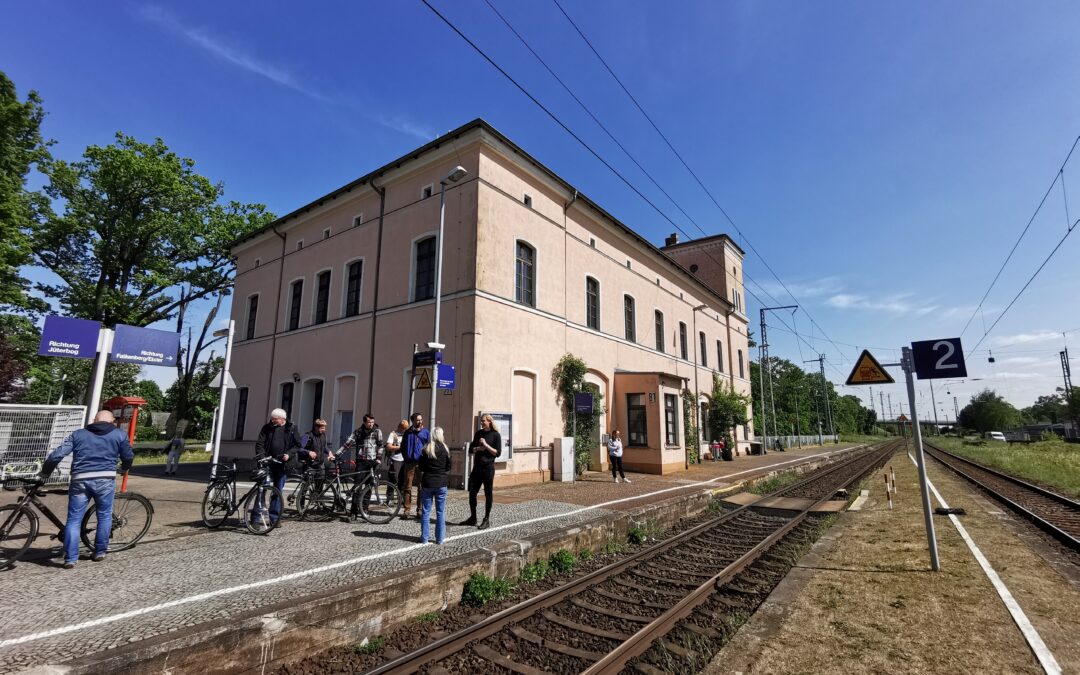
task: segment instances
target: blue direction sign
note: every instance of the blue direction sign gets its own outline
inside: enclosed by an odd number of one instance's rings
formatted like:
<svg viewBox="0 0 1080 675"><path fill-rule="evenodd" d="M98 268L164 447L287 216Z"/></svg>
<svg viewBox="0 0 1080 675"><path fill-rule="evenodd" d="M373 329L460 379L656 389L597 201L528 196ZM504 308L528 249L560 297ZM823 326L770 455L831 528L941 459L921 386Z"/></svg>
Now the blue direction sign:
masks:
<svg viewBox="0 0 1080 675"><path fill-rule="evenodd" d="M441 363L438 367L438 378L437 387L440 389L447 389L451 390L456 389L456 371L455 366L449 364Z"/></svg>
<svg viewBox="0 0 1080 675"><path fill-rule="evenodd" d="M592 415L594 408L594 399L592 394L587 392L579 392L574 394L574 410L576 414L587 415Z"/></svg>
<svg viewBox="0 0 1080 675"><path fill-rule="evenodd" d="M919 379L960 378L967 377L966 365L964 357L960 338L951 338L913 342L911 345L914 364L916 373Z"/></svg>
<svg viewBox="0 0 1080 675"><path fill-rule="evenodd" d="M114 362L135 363L143 365L175 366L179 347L180 334L178 333L118 324L115 328L115 333L110 361Z"/></svg>
<svg viewBox="0 0 1080 675"><path fill-rule="evenodd" d="M38 354L44 356L55 356L73 358L93 359L96 355L100 329L100 323L96 321L50 315L46 317Z"/></svg>
<svg viewBox="0 0 1080 675"><path fill-rule="evenodd" d="M436 363L442 363L443 355L441 351L437 350L428 350L413 353L413 367L415 368L434 365Z"/></svg>

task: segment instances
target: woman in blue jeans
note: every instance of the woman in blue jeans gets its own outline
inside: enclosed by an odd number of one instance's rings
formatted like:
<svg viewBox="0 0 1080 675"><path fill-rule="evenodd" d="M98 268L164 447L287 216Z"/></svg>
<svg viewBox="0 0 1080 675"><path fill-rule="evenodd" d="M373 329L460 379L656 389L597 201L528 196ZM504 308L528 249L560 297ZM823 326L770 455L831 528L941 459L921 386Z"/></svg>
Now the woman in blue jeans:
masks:
<svg viewBox="0 0 1080 675"><path fill-rule="evenodd" d="M417 467L422 473L420 488L420 498L422 509L420 522L421 528L421 543L429 543L429 524L432 502L435 501L436 518L435 543L442 545L445 535L445 508L448 489L448 476L451 466L449 451L445 443L442 427L437 427L432 430L430 442L425 446Z"/></svg>

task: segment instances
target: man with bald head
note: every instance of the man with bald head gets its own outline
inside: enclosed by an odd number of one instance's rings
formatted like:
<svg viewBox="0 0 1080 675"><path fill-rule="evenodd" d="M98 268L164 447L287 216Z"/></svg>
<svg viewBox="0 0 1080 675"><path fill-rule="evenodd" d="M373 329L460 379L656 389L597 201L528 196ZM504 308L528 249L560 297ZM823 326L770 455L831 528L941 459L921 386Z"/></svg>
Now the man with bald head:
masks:
<svg viewBox="0 0 1080 675"><path fill-rule="evenodd" d="M68 515L64 531L64 569L73 569L78 559L81 522L91 497L95 503L97 523L92 561L98 562L105 559L112 527L112 511L118 460L122 461L122 470L127 471L133 463L134 455L126 434L116 427L113 414L105 409L96 414L94 423L71 434L50 453L43 466L41 480L46 480L58 464L69 454L73 455L69 493Z"/></svg>

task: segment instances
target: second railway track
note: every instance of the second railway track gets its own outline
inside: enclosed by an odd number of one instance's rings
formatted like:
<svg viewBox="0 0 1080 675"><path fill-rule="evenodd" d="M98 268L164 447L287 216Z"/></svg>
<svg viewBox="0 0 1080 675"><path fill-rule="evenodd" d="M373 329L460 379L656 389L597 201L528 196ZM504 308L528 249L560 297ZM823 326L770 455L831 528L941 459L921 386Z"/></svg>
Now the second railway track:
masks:
<svg viewBox="0 0 1080 675"><path fill-rule="evenodd" d="M924 444L928 454L968 480L974 483L997 499L1025 517L1075 552L1080 552L1080 502L1009 475L981 465L930 444Z"/></svg>
<svg viewBox="0 0 1080 675"><path fill-rule="evenodd" d="M758 501L779 499L803 502L790 510L758 510L751 505L735 508L655 546L495 614L465 630L455 633L369 671L378 674L398 673L511 672L533 675L548 673L614 673L627 671L649 673L669 670L653 656L657 646L668 657L691 659L687 649L667 636L675 630L707 642L722 634L725 614L751 611L779 579L770 577L767 555L777 543L812 523L812 510L871 471L901 446L892 441L819 471Z"/></svg>

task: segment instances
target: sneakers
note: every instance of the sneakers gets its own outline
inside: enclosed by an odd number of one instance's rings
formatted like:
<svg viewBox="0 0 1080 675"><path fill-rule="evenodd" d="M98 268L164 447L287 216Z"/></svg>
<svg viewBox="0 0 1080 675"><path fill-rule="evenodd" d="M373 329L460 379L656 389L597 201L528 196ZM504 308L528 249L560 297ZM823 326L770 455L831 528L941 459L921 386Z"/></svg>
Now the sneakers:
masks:
<svg viewBox="0 0 1080 675"><path fill-rule="evenodd" d="M99 554L96 554L92 556L91 560L94 562L101 562L105 560L107 556L103 553Z"/></svg>
<svg viewBox="0 0 1080 675"><path fill-rule="evenodd" d="M72 562L65 562L63 565L63 569L67 570L71 570L75 568L76 564Z"/></svg>
<svg viewBox="0 0 1080 675"><path fill-rule="evenodd" d="M629 483L633 482L631 480L627 478L623 478L623 482L625 483Z"/></svg>
<svg viewBox="0 0 1080 675"><path fill-rule="evenodd" d="M618 477L613 477L613 479L615 483L619 483L620 482Z"/></svg>

